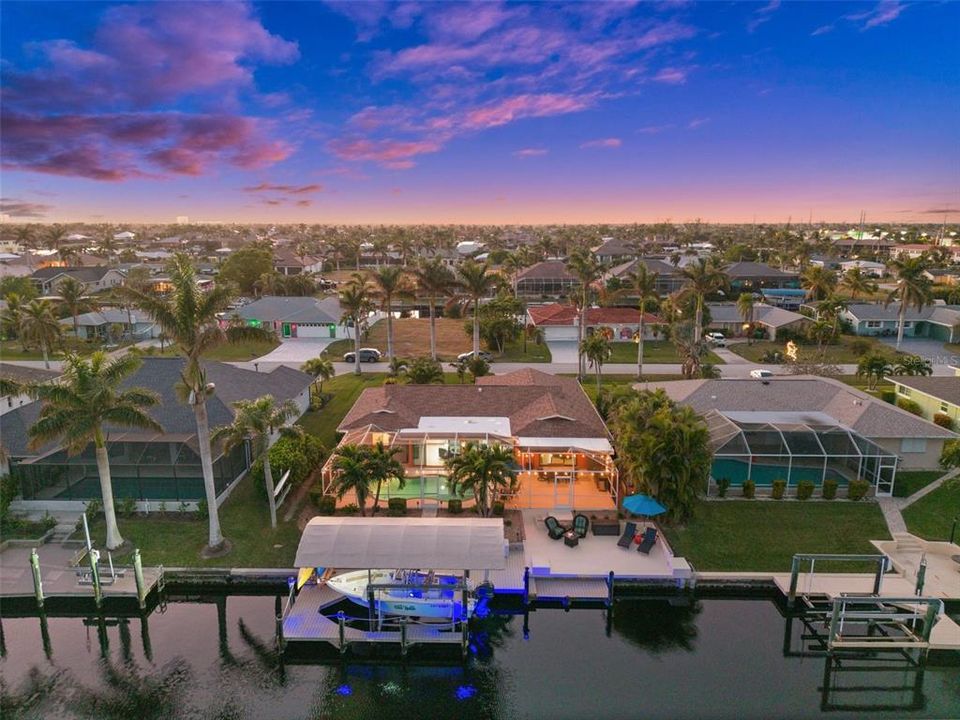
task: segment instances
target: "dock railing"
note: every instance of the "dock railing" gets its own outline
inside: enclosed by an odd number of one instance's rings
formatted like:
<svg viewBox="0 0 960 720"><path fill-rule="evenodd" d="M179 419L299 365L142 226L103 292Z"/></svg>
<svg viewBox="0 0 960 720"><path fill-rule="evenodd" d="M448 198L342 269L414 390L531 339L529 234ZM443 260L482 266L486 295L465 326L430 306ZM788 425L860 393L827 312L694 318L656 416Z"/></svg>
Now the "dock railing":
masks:
<svg viewBox="0 0 960 720"><path fill-rule="evenodd" d="M794 607L798 590L799 578L801 563L807 559L810 563L810 568L807 579L807 595L811 589L817 561L846 562L869 562L875 564L874 581L872 595L879 595L883 577L889 562L886 555L872 555L816 554L800 554L793 555L791 570L791 576L787 602L788 607Z"/></svg>

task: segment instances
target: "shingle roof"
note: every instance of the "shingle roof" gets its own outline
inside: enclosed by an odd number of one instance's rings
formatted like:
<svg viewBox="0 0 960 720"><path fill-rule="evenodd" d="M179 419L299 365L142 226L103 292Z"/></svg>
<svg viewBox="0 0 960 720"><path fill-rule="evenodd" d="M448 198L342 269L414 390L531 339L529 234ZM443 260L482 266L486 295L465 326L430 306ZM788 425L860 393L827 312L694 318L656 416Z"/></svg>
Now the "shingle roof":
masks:
<svg viewBox="0 0 960 720"><path fill-rule="evenodd" d="M22 383L31 382L40 382L52 379L59 376L59 372L37 368L7 363L0 363L0 377Z"/></svg>
<svg viewBox="0 0 960 720"><path fill-rule="evenodd" d="M577 279L567 268L566 263L561 260L549 260L537 263L530 267L521 270L517 275L517 280L534 279L554 279L571 280L576 281Z"/></svg>
<svg viewBox="0 0 960 720"><path fill-rule="evenodd" d="M924 320L952 326L960 321L960 306L928 305L919 311L914 307L907 307L904 318L909 321ZM897 320L899 316L899 303L894 302L887 306L875 303L858 303L848 305L845 312L860 321L871 320Z"/></svg>
<svg viewBox="0 0 960 720"><path fill-rule="evenodd" d="M690 406L701 414L714 410L722 411L823 412L835 418L837 422L869 438L901 438L905 437L954 438L955 434L910 413L835 380L806 376L774 378L765 383L752 379L692 380L652 383L650 387L662 387L673 400Z"/></svg>
<svg viewBox="0 0 960 720"><path fill-rule="evenodd" d="M638 258L613 267L608 274L613 277L621 277L636 270L637 265L641 263L646 266L648 272L654 272L662 276L673 276L679 274L679 270L672 265L657 258Z"/></svg>
<svg viewBox="0 0 960 720"><path fill-rule="evenodd" d="M270 373L261 373L218 362L203 362L208 380L216 385L215 393L206 401L210 428L231 423L234 415L230 404L241 399L250 399L269 394L278 400L293 399L313 382L312 376L282 365ZM142 387L157 393L162 401L148 412L163 428L164 434L193 436L196 431L195 418L191 408L179 400L175 391L185 364L183 357L165 358L146 357L136 372L124 383L124 387ZM39 415L40 403L33 402L3 415L3 445L13 457L27 455L27 431Z"/></svg>
<svg viewBox="0 0 960 720"><path fill-rule="evenodd" d="M762 303L755 303L753 309L754 322L777 328L797 322L810 319L798 313ZM707 303L712 320L719 323L739 323L743 321L743 317L735 303Z"/></svg>
<svg viewBox="0 0 960 720"><path fill-rule="evenodd" d="M730 264L724 270L732 279L756 277L794 278L798 277L796 273L786 272L763 263L745 261L741 261Z"/></svg>
<svg viewBox="0 0 960 720"><path fill-rule="evenodd" d="M257 319L263 321L278 321L308 323L339 323L341 315L339 299L333 296L320 299L309 297L266 296L237 310L237 314L243 319Z"/></svg>
<svg viewBox="0 0 960 720"><path fill-rule="evenodd" d="M46 267L34 271L31 277L37 280L48 280L61 275L67 275L83 282L96 282L102 279L105 274L114 268L106 266L93 266L89 267Z"/></svg>
<svg viewBox="0 0 960 720"><path fill-rule="evenodd" d="M386 431L416 428L421 417L509 417L512 435L563 438L609 438L606 428L589 399L574 379L558 377L530 369L504 375L479 378L477 385L388 385L364 390L337 429L342 432L370 426Z"/></svg>
<svg viewBox="0 0 960 720"><path fill-rule="evenodd" d="M960 406L960 377L927 377L895 376L888 379L893 382L913 389L954 405Z"/></svg>
<svg viewBox="0 0 960 720"><path fill-rule="evenodd" d="M593 250L594 254L600 256L632 256L637 254L636 248L630 246L626 241L616 238L607 238L604 242Z"/></svg>

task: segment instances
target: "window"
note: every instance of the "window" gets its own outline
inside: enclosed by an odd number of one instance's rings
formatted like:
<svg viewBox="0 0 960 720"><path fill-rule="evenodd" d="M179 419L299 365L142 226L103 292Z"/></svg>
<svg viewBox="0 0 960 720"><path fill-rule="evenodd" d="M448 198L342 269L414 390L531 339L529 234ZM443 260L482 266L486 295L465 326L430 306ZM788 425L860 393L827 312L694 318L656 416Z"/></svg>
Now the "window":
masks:
<svg viewBox="0 0 960 720"><path fill-rule="evenodd" d="M926 452L927 446L926 438L902 438L900 451L905 454L910 453L922 453Z"/></svg>
<svg viewBox="0 0 960 720"><path fill-rule="evenodd" d="M949 411L949 405L947 402L943 401L940 404L940 411L943 413L948 413Z"/></svg>
<svg viewBox="0 0 960 720"><path fill-rule="evenodd" d="M910 397L911 393L910 388L898 384L897 389L897 393L905 397Z"/></svg>
<svg viewBox="0 0 960 720"><path fill-rule="evenodd" d="M912 321L904 321L903 326L904 328L908 328L912 327L913 323Z"/></svg>
<svg viewBox="0 0 960 720"><path fill-rule="evenodd" d="M871 320L866 322L866 327L871 328L879 328L882 326L882 322L877 320Z"/></svg>

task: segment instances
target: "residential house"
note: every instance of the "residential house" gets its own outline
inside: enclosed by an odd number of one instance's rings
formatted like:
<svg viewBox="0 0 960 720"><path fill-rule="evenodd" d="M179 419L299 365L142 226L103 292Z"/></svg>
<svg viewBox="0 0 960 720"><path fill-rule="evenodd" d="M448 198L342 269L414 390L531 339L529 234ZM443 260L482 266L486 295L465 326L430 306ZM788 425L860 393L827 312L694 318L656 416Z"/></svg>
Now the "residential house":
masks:
<svg viewBox="0 0 960 720"><path fill-rule="evenodd" d="M840 272L844 274L853 269L858 268L865 275L877 278L883 277L886 273L886 268L885 263L856 259L854 260L847 260L840 263Z"/></svg>
<svg viewBox="0 0 960 720"><path fill-rule="evenodd" d="M97 340L111 340L111 327L121 327L121 335L130 335L132 329L132 337L135 341L139 341L159 337L162 331L159 325L147 314L137 310L132 310L128 313L124 308L103 308L99 310L81 314L76 317L77 335L80 339ZM74 324L74 317L68 317L60 321L65 331L73 332Z"/></svg>
<svg viewBox="0 0 960 720"><path fill-rule="evenodd" d="M477 378L477 385L388 385L364 390L337 429L344 434L340 445L385 443L405 467L406 480L403 489L393 480L382 489L381 502L395 496L433 505L458 496L450 485L445 461L460 452L467 443L496 444L510 448L520 469L517 486L507 493L507 503L514 507L551 509L614 509L619 491L610 435L595 408L576 380L525 368L508 374ZM323 485L329 493L335 473L332 459L323 467Z"/></svg>
<svg viewBox="0 0 960 720"><path fill-rule="evenodd" d="M917 404L922 412L922 417L932 421L938 419L942 425L948 421L951 429L960 430L960 377L920 377L895 375L888 378L894 384L897 397L909 400Z"/></svg>
<svg viewBox="0 0 960 720"><path fill-rule="evenodd" d="M547 341L574 341L578 340L579 312L573 305L557 303L527 307L527 322L542 330ZM609 331L613 340L633 340L637 334L640 320L640 313L638 309L621 307L592 307L586 309L585 318L586 334L591 334L603 328ZM660 318L647 312L644 317L644 339L654 339L661 334Z"/></svg>
<svg viewBox="0 0 960 720"><path fill-rule="evenodd" d="M555 296L566 296L579 285L579 280L574 274L570 272L564 260L553 259L539 262L516 273L515 287L518 295L530 297Z"/></svg>
<svg viewBox="0 0 960 720"><path fill-rule="evenodd" d="M105 266L95 266L91 267L43 267L33 272L31 278L38 287L42 295L56 295L59 284L69 277L76 279L84 285L85 291L90 294L118 287L123 285L126 276L117 269Z"/></svg>
<svg viewBox="0 0 960 720"><path fill-rule="evenodd" d="M808 376L780 376L768 379L685 380L650 384L651 389L660 387L675 401L689 406L704 417L710 431L714 460L712 478L728 478L733 486L751 478L758 487L770 487L775 479L785 479L792 488L801 480L809 480L820 486L825 478L836 480L841 486L856 478L868 479L878 495L892 495L897 469L937 469L944 442L957 438L955 433L834 379Z"/></svg>
<svg viewBox="0 0 960 720"><path fill-rule="evenodd" d="M951 286L955 286L960 285L960 268L932 268L924 271L923 275L936 284Z"/></svg>
<svg viewBox="0 0 960 720"><path fill-rule="evenodd" d="M7 363L0 363L0 378L24 385L30 383L47 381L57 377L59 373L42 369ZM0 395L0 416L8 412L32 401L29 395L21 393L6 395ZM4 474L7 469L1 468L0 474Z"/></svg>
<svg viewBox="0 0 960 720"><path fill-rule="evenodd" d="M894 259L909 258L913 259L932 252L936 249L936 246L931 244L922 244L915 243L911 244L895 244L890 247L890 256Z"/></svg>
<svg viewBox="0 0 960 720"><path fill-rule="evenodd" d="M655 285L656 292L662 296L672 294L683 287L685 279L677 267L659 258L649 257L645 257L627 261L611 268L605 276L605 281L614 278L619 279L623 284L628 285L630 274L636 272L639 265L644 265L649 273L656 273L657 277Z"/></svg>
<svg viewBox="0 0 960 720"><path fill-rule="evenodd" d="M309 297L265 296L236 310L236 315L249 325L266 328L275 331L281 338L350 338L349 328L340 324L342 314L338 297L331 296L320 299ZM232 318L224 317L221 321L222 325L227 326Z"/></svg>
<svg viewBox="0 0 960 720"><path fill-rule="evenodd" d="M274 269L282 275L287 276L308 273L306 274L322 272L324 262L321 258L311 255L300 256L287 247L278 247L273 249L273 261Z"/></svg>
<svg viewBox="0 0 960 720"><path fill-rule="evenodd" d="M758 302L753 305L753 326L762 328L768 340L776 340L778 332L785 330L800 331L811 322L809 318L796 312ZM710 316L709 327L721 330L729 337L741 337L746 335L745 321L736 304L731 302L724 303L706 303Z"/></svg>
<svg viewBox="0 0 960 720"><path fill-rule="evenodd" d="M960 305L946 305L939 301L918 310L914 307L908 307L905 312L904 337L921 337L948 342L957 342L960 338ZM855 334L870 336L890 336L898 334L899 312L899 303L894 302L889 305L865 303L849 304L841 313L841 318L850 323Z"/></svg>
<svg viewBox="0 0 960 720"><path fill-rule="evenodd" d="M600 245L592 249L592 251L596 259L607 266L616 263L623 263L634 258L639 254L636 246L618 238L608 237L603 237Z"/></svg>
<svg viewBox="0 0 960 720"><path fill-rule="evenodd" d="M730 280L730 286L735 296L744 291L759 291L765 288L799 288L799 274L780 270L764 263L745 261L739 261L726 266L725 270Z"/></svg>
<svg viewBox="0 0 960 720"><path fill-rule="evenodd" d="M107 427L107 443L115 498L130 498L156 506L163 501L173 510L182 502L193 504L205 498L194 412L176 393L186 361L182 358L145 357L139 369L125 381L125 387L143 387L160 395L161 403L148 411L163 428L160 432ZM30 402L3 415L2 449L10 459L11 473L19 488L18 509L28 511L81 510L86 502L100 499L99 476L92 442L82 454L71 456L63 447L53 443L38 449L28 448L28 432L40 413L40 402ZM204 362L207 380L216 387L206 404L211 429L231 423L235 417L231 402L269 394L279 401L292 400L298 408L298 416L307 410L313 377L283 365L268 373L259 373L220 362ZM218 503L224 499L235 482L250 468L252 458L248 447L241 445L226 453L220 445L213 447L213 467ZM284 468L275 468L279 478Z"/></svg>

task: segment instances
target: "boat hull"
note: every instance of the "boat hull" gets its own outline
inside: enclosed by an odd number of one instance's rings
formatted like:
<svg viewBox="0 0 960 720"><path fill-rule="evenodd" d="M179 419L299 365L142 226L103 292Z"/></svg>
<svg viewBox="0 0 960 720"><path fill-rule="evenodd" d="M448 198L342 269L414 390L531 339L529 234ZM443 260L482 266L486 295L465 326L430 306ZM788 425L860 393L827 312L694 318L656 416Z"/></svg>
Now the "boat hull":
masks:
<svg viewBox="0 0 960 720"><path fill-rule="evenodd" d="M443 584L422 585L412 585L408 588L381 590L376 593L375 602L375 609L385 614L434 619L461 619L472 614L475 606L475 599L469 596L465 614L462 602L462 592L444 588ZM328 586L365 608L369 608L369 600L366 591L368 585L368 571L357 571L332 577L327 582ZM374 570L369 574L369 580L375 583L386 583L397 582L390 571Z"/></svg>

